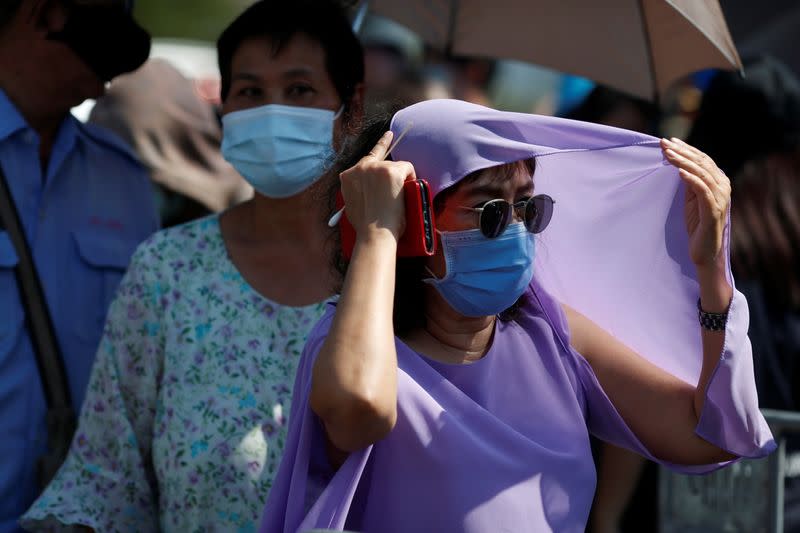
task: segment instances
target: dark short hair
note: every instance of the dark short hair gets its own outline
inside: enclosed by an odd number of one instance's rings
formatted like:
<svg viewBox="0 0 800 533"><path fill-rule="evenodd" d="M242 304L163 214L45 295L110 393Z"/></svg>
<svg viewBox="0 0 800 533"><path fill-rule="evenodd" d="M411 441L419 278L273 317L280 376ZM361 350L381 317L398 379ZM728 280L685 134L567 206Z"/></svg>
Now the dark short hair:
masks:
<svg viewBox="0 0 800 533"><path fill-rule="evenodd" d="M417 328L425 326L424 303L425 284L422 280L428 276L425 269L426 257L399 257L396 262L396 267L393 318L394 331L396 335L401 336ZM393 112L374 115L365 126L361 134L346 145L331 174L336 175L353 166L371 150L385 132L389 129ZM433 199L434 215L439 215L443 210L448 199L462 186L480 178L487 172L493 172L496 179L507 179L521 168L533 175L535 171L535 159L531 158L481 170L471 173L452 186L439 192ZM342 282L350 264L343 256L338 230L333 230L329 238L333 243L330 248L333 252L332 263ZM499 315L500 319L507 322L517 320L521 307L527 302L525 293L514 304ZM331 181L327 201L330 214L334 212L336 196L339 190L339 180ZM341 284L335 288L335 292L341 293Z"/></svg>
<svg viewBox="0 0 800 533"><path fill-rule="evenodd" d="M233 56L244 41L253 38L266 37L272 41L274 54L279 53L296 33L303 33L319 43L326 53L325 63L328 73L346 110L355 92L356 86L364 80L364 61L362 47L352 30L346 15L340 5L331 0L261 0L251 6L235 19L233 23L224 30L217 43L218 59L221 78L221 97L223 101L227 98L231 83Z"/></svg>
<svg viewBox="0 0 800 533"><path fill-rule="evenodd" d="M4 30L11 22L22 4L23 0L3 0L0 3L0 31Z"/></svg>

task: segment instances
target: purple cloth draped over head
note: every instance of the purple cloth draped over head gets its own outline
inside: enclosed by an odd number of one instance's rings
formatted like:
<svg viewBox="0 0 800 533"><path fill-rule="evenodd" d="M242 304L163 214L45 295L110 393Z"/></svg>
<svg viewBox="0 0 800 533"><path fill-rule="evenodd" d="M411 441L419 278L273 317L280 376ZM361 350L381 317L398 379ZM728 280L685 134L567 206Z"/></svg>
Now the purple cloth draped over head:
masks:
<svg viewBox="0 0 800 533"><path fill-rule="evenodd" d="M549 194L556 202L553 218L547 229L538 237L535 276L542 287L557 299L579 310L646 358L690 384L696 384L702 363L701 337L697 319L696 303L699 293L683 218L684 188L676 169L665 160L657 138L636 132L565 119L499 111L457 100L430 100L397 112L390 126L396 137L410 125L408 132L393 151L393 159L411 161L418 177L428 180L434 196L474 171L532 157L536 158L535 192ZM754 385L737 392L748 396L747 405L757 405ZM743 329L747 331L747 305L742 301ZM766 431L760 414L753 419Z"/></svg>
<svg viewBox="0 0 800 533"><path fill-rule="evenodd" d="M434 100L416 104L397 113L391 125L395 136L411 126L392 154L394 159L410 161L436 194L477 170L532 157L536 158L535 189L557 200L551 224L537 239L534 280L517 326L498 325L490 352L476 364L450 367L425 360L398 340L398 423L386 439L350 456L336 472L325 473L324 432L308 404L313 361L330 328L330 312L311 333L297 375L285 455L266 507L262 532L296 532L316 527L340 529L355 522L381 532L435 530L583 531L595 482L586 428L601 438L654 458L623 421L582 356L569 347L569 333L559 300L576 308L654 364L695 386L703 359L696 305L699 292L683 219L684 188L676 170L663 157L657 138L628 131L561 119L498 111L460 101ZM712 378L696 433L712 443L741 457L763 457L776 446L758 407L749 339L747 302L734 290L723 351ZM686 472L707 472L722 465L672 466Z"/></svg>

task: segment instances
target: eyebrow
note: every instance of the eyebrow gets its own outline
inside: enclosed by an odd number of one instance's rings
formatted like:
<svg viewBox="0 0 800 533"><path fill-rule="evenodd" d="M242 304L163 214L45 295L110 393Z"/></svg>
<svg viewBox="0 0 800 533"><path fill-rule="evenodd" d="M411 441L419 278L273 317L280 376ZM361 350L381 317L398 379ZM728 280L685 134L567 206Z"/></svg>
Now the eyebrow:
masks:
<svg viewBox="0 0 800 533"><path fill-rule="evenodd" d="M506 189L498 182L482 184L478 183L470 184L469 190L465 191L465 196L468 198L487 195L497 198L503 197L506 191ZM534 188L532 183L531 185L516 190L514 194L533 192Z"/></svg>
<svg viewBox="0 0 800 533"><path fill-rule="evenodd" d="M247 72L241 72L233 75L231 79L232 81L239 80L258 82L261 81L261 77L255 74Z"/></svg>
<svg viewBox="0 0 800 533"><path fill-rule="evenodd" d="M307 76L313 76L314 70L308 67L297 67L288 70L282 73L281 77L285 79ZM255 82L259 82L262 81L262 77L251 72L244 71L236 73L231 77L232 81L239 80Z"/></svg>

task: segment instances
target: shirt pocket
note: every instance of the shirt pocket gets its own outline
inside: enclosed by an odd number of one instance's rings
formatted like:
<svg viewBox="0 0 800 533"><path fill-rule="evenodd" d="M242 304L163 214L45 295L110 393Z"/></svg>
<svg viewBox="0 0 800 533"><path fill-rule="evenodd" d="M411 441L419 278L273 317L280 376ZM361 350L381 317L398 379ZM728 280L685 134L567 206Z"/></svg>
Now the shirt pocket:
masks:
<svg viewBox="0 0 800 533"><path fill-rule="evenodd" d="M15 269L18 264L18 256L8 233L0 230L0 362L6 354L15 344L17 337L22 330L22 322L24 314L17 284Z"/></svg>
<svg viewBox="0 0 800 533"><path fill-rule="evenodd" d="M70 275L69 287L76 297L64 301L68 307L80 301L79 308L73 308L73 312L66 315L72 317L70 330L81 340L95 344L99 341L108 307L123 276L137 243L116 234L111 235L89 230L79 230L72 233L79 257L79 263Z"/></svg>

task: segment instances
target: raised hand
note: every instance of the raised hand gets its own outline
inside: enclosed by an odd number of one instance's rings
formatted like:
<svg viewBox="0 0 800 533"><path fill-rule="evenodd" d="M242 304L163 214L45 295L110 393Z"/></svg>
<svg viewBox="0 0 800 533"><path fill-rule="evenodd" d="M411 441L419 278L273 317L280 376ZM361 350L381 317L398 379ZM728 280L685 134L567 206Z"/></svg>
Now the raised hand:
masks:
<svg viewBox="0 0 800 533"><path fill-rule="evenodd" d="M689 239L690 257L698 268L708 268L716 265L723 245L724 232L731 195L731 188L729 179L717 166L711 158L699 150L678 139L661 139L661 146L668 161L678 168L681 177L686 184L685 220Z"/></svg>
<svg viewBox="0 0 800 533"><path fill-rule="evenodd" d="M348 219L356 230L357 238L365 235L372 229L384 228L389 230L398 239L403 232L405 225L404 197L402 192L404 181L416 179L414 167L409 162L396 162L384 160L393 135L391 131L387 131L370 152L354 166L340 174L341 187Z"/></svg>

